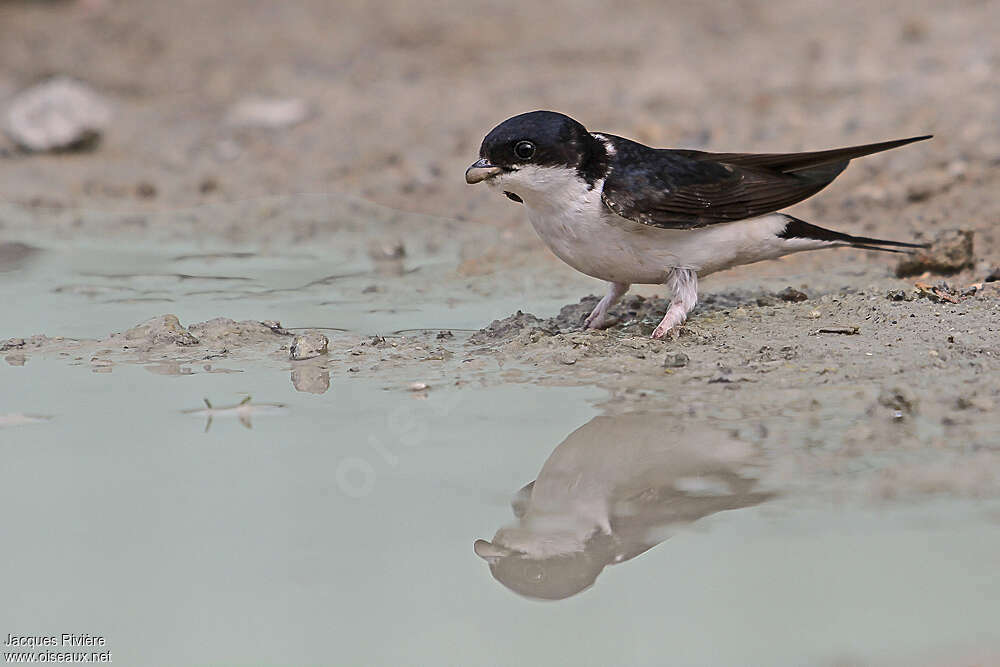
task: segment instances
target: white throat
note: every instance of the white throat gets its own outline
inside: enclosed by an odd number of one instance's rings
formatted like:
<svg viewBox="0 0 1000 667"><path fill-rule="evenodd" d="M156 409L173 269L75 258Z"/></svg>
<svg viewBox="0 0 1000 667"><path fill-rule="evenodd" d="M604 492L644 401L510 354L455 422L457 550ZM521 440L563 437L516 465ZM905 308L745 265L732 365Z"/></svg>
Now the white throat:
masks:
<svg viewBox="0 0 1000 667"><path fill-rule="evenodd" d="M497 178L491 180L491 184L503 191L511 192L522 198L529 209L550 208L579 204L590 201L599 202L603 181L599 181L591 188L575 169L567 167L546 167L531 165L525 165L515 170L503 173Z"/></svg>
<svg viewBox="0 0 1000 667"><path fill-rule="evenodd" d="M530 221L537 234L558 257L581 272L594 275L585 257L593 254L594 231L606 226L604 206L601 198L603 179L589 185L576 170L566 167L543 167L528 165L494 179L494 186L502 191L511 192L522 199Z"/></svg>

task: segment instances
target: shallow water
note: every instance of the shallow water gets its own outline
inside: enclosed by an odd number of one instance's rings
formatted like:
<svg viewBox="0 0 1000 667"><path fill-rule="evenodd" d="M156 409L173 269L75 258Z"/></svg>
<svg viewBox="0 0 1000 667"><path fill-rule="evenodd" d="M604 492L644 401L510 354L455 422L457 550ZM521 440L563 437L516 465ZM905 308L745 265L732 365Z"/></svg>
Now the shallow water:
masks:
<svg viewBox="0 0 1000 667"><path fill-rule="evenodd" d="M287 327L334 327L370 334L419 329L476 329L523 306L527 299L547 310L558 310L568 293L542 289L532 274L508 281L498 290L491 278L460 276L461 244L481 245L483 232L477 229L459 239L450 229L455 221L399 212L337 195L318 195L260 199L217 206L142 215L98 211L80 214L96 228L36 231L20 209L0 204L0 213L16 222L0 244L0 303L4 304L0 338L24 337L39 333L70 338L99 338L128 328L156 314L175 313L185 325L218 317L279 321ZM300 217L314 239L293 241L296 228L252 224L253 216L272 215L275 209L296 220ZM128 228L141 223L140 229L178 230L159 240L138 234ZM231 221L243 240L219 239L224 221ZM392 256L398 242L403 256ZM199 226L218 226L201 234Z"/></svg>
<svg viewBox="0 0 1000 667"><path fill-rule="evenodd" d="M471 328L504 312L507 303L490 303L464 295L435 295L417 308L406 282L435 280L438 273L455 265L451 257L414 256L386 269L403 275L380 275L378 266L365 256L338 256L336 249L325 247L315 252L285 252L247 248L238 252L206 245L161 244L156 246L135 244L120 248L76 243L69 245L50 241L15 269L0 273L0 300L6 304L0 337L25 336L40 333L76 338L101 338L113 331L122 331L158 313L174 313L186 324L223 316L235 319L277 319L287 326L348 328L369 333L384 333L403 328Z"/></svg>
<svg viewBox="0 0 1000 667"><path fill-rule="evenodd" d="M472 544L513 520L508 499L537 475L558 444L563 452L581 439L567 434L591 420L604 393L594 389L517 386L431 390L425 397L394 386L339 377L323 396L295 392L285 371L247 368L245 372L164 377L134 366L116 366L110 376L57 361L32 360L27 366L2 370L0 412L40 415L51 419L0 429L5 474L0 499L8 510L2 527L5 561L0 627L17 634L87 632L103 635L120 664L716 664L801 665L846 658L867 662L900 661L995 640L1000 581L995 575L1000 539L994 505L945 499L880 509L781 495L743 509L706 514L698 523L674 522L646 554L608 567L591 588L562 601L544 603L518 596L493 579ZM191 414L207 396L218 411L237 404L249 393L253 404L280 404L248 413L251 428L218 413L206 431L204 415ZM631 442L607 443L628 453Z"/></svg>

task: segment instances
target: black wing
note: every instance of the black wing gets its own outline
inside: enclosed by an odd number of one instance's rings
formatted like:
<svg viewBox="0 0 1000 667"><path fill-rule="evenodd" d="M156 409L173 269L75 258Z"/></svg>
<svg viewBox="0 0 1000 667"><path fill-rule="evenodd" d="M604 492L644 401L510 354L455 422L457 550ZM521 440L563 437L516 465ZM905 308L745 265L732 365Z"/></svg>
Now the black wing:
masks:
<svg viewBox="0 0 1000 667"><path fill-rule="evenodd" d="M658 227L684 229L749 218L773 212L808 198L831 183L843 170L851 159L893 148L931 137L923 136L899 140L809 153L767 154L713 153L690 150L653 149L619 137L609 137L615 148L614 168L604 184L602 198L612 212L633 221Z"/></svg>

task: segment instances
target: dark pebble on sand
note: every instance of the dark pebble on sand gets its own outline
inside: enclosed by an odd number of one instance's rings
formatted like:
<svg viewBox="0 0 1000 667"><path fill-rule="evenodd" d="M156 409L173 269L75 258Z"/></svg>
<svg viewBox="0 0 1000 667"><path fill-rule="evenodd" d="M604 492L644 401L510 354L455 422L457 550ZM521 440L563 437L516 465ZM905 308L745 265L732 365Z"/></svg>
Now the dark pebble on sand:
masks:
<svg viewBox="0 0 1000 667"><path fill-rule="evenodd" d="M807 294L801 291L788 286L777 295L782 301L795 303L805 301L809 298Z"/></svg>

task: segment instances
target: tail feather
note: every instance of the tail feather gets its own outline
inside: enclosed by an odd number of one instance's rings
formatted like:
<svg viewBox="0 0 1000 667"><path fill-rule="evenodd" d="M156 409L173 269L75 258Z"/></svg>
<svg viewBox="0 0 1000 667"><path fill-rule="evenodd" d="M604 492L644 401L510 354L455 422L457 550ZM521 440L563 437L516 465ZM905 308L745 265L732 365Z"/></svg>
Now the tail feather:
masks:
<svg viewBox="0 0 1000 667"><path fill-rule="evenodd" d="M859 243L850 243L849 247L860 249L873 250L885 252L905 254L913 254L914 251L910 250L903 250L899 249Z"/></svg>
<svg viewBox="0 0 1000 667"><path fill-rule="evenodd" d="M899 253L911 253L915 250L902 250L898 248L913 249L926 248L928 244L922 244L887 240L861 236L856 236L823 228L787 215L788 223L784 230L779 233L779 237L789 239L795 238L806 239L842 244L861 249L876 250Z"/></svg>

